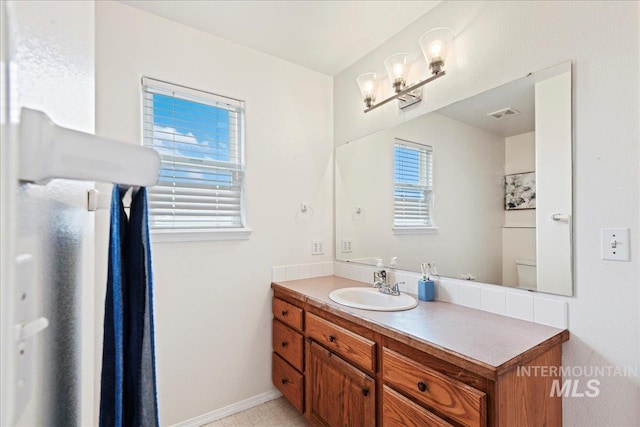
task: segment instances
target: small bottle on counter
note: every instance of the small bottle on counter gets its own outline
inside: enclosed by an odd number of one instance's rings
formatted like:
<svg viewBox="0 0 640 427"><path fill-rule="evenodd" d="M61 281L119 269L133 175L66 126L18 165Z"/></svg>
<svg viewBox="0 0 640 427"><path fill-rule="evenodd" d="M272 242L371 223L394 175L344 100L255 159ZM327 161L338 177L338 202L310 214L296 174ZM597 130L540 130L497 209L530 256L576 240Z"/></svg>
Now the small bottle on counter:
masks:
<svg viewBox="0 0 640 427"><path fill-rule="evenodd" d="M389 265L389 269L387 273L387 282L390 286L391 285L395 284L396 280L397 258L398 257L392 257L390 260Z"/></svg>

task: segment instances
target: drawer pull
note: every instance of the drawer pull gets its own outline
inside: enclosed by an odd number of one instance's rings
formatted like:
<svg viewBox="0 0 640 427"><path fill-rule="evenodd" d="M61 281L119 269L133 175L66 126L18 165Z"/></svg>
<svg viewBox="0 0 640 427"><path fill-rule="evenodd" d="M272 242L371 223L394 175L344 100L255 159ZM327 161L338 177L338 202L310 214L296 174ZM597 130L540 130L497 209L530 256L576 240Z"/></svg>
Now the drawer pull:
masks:
<svg viewBox="0 0 640 427"><path fill-rule="evenodd" d="M329 341L331 342L335 342L336 338L334 335L329 335Z"/></svg>
<svg viewBox="0 0 640 427"><path fill-rule="evenodd" d="M281 345L284 349L288 344L286 341L282 341L281 344Z"/></svg>
<svg viewBox="0 0 640 427"><path fill-rule="evenodd" d="M288 311L286 310L282 310L281 313L282 316L284 317L288 315Z"/></svg>
<svg viewBox="0 0 640 427"><path fill-rule="evenodd" d="M283 385L287 384L288 382L289 381L285 378L284 378L281 380Z"/></svg>
<svg viewBox="0 0 640 427"><path fill-rule="evenodd" d="M363 396L367 397L369 393L369 389L365 388L363 388L362 391Z"/></svg>
<svg viewBox="0 0 640 427"><path fill-rule="evenodd" d="M420 381L422 382L418 382L417 385L418 389L422 392L425 392L427 390L427 386L424 382Z"/></svg>

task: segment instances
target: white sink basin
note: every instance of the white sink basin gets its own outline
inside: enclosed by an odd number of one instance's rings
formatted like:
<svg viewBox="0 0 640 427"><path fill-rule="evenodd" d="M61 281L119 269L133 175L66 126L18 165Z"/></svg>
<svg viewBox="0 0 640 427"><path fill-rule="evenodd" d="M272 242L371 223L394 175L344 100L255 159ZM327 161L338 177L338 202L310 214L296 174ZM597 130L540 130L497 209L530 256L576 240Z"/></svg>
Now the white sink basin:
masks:
<svg viewBox="0 0 640 427"><path fill-rule="evenodd" d="M350 307L375 311L399 311L411 309L417 306L417 301L409 295L404 293L398 296L384 294L375 288L352 287L334 290L329 294L329 298L335 302Z"/></svg>

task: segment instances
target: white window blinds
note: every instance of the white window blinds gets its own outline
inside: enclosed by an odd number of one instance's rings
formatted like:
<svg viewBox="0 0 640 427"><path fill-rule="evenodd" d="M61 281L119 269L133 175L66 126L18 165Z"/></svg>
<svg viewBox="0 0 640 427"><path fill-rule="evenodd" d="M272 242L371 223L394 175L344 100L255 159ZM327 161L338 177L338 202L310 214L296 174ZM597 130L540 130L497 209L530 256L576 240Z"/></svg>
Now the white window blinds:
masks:
<svg viewBox="0 0 640 427"><path fill-rule="evenodd" d="M244 102L148 78L143 78L143 123L144 145L156 149L161 157L161 168L158 184L149 189L150 228L154 230L207 230L244 227Z"/></svg>
<svg viewBox="0 0 640 427"><path fill-rule="evenodd" d="M402 140L396 138L394 149L394 227L401 228L432 227L433 223L431 214L432 198L432 150L430 146L422 145Z"/></svg>

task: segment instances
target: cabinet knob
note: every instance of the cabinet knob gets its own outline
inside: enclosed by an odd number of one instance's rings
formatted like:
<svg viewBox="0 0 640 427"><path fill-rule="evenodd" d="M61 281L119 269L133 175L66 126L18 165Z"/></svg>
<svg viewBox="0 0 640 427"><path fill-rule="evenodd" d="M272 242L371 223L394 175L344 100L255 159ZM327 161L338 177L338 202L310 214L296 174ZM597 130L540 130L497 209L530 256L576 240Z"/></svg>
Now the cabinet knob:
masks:
<svg viewBox="0 0 640 427"><path fill-rule="evenodd" d="M365 388L363 388L362 391L363 396L367 397L369 393L369 389Z"/></svg>
<svg viewBox="0 0 640 427"><path fill-rule="evenodd" d="M336 338L334 335L329 335L329 341L331 342L335 342Z"/></svg>
<svg viewBox="0 0 640 427"><path fill-rule="evenodd" d="M285 341L283 341L282 340L281 345L283 348L287 346L289 344Z"/></svg>
<svg viewBox="0 0 640 427"><path fill-rule="evenodd" d="M283 317L286 316L287 316L288 312L287 310L283 310L282 309L281 314Z"/></svg>
<svg viewBox="0 0 640 427"><path fill-rule="evenodd" d="M420 381L422 382L418 382L417 385L418 389L422 392L425 392L427 390L427 386L424 382Z"/></svg>
<svg viewBox="0 0 640 427"><path fill-rule="evenodd" d="M281 380L283 385L287 384L288 382L289 381L285 378L284 378Z"/></svg>

